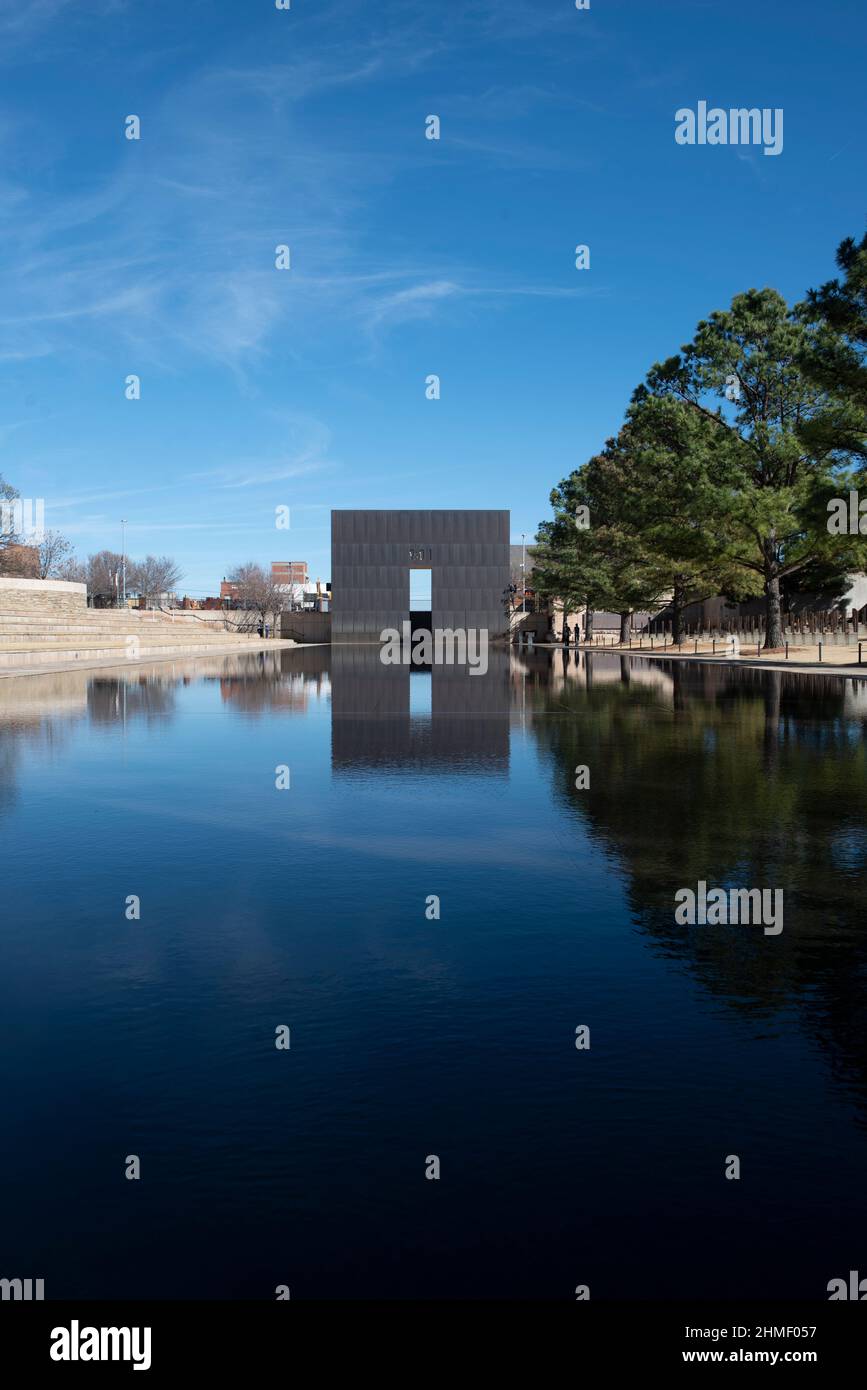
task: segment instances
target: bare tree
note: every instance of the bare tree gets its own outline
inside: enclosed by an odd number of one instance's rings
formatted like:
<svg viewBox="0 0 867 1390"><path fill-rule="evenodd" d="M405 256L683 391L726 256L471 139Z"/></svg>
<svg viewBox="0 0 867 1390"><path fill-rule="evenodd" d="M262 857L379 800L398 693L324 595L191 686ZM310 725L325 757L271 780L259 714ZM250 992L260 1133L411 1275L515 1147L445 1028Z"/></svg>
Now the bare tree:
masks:
<svg viewBox="0 0 867 1390"><path fill-rule="evenodd" d="M20 539L14 531L12 509L11 505L19 496L18 490L10 484L0 474L0 552L10 546L20 544Z"/></svg>
<svg viewBox="0 0 867 1390"><path fill-rule="evenodd" d="M73 547L70 541L58 531L47 530L38 546L38 557L39 578L44 579L64 577L58 572L73 559Z"/></svg>
<svg viewBox="0 0 867 1390"><path fill-rule="evenodd" d="M94 600L100 599L105 606L117 606L121 592L123 559L120 554L108 550L104 550L88 557L86 568L88 591Z"/></svg>
<svg viewBox="0 0 867 1390"><path fill-rule="evenodd" d="M183 576L181 569L173 559L167 556L157 557L148 554L143 561L127 562L127 587L135 589L149 602L174 589Z"/></svg>
<svg viewBox="0 0 867 1390"><path fill-rule="evenodd" d="M282 586L274 584L270 573L253 561L233 569L228 579L237 586L237 602L243 608L255 614L258 619L262 636L270 620L272 627L276 628L278 616L288 605L289 597Z"/></svg>
<svg viewBox="0 0 867 1390"><path fill-rule="evenodd" d="M56 573L51 577L70 582L87 583L88 574L86 565L76 555L72 555L58 563Z"/></svg>
<svg viewBox="0 0 867 1390"><path fill-rule="evenodd" d="M86 584L88 580L88 566L75 555L71 555L68 560L64 560L57 567L56 580L66 580L71 584Z"/></svg>

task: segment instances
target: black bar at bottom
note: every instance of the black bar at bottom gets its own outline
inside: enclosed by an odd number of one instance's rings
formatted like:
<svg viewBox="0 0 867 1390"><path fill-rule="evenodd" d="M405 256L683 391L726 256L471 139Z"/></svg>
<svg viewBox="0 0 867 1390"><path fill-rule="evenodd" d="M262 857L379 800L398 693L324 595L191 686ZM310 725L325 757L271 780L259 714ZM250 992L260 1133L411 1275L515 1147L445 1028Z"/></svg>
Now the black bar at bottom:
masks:
<svg viewBox="0 0 867 1390"><path fill-rule="evenodd" d="M667 1372L675 1368L796 1365L822 1373L859 1366L867 1339L867 1310L854 1303L577 1302L570 1305L535 1302L323 1302L298 1300L279 1302L88 1302L0 1303L0 1376L10 1385L39 1372L54 1378L85 1375L98 1380L108 1367L114 1377L130 1375L143 1385L184 1376L244 1376L245 1383L261 1385L267 1377L296 1374L304 1365L317 1376L345 1373L354 1378L388 1369L413 1381L421 1371L428 1380L439 1361L448 1380L467 1362L466 1351L485 1362L485 1380L501 1359L515 1379L523 1378L517 1358L527 1357L527 1374L533 1385L556 1379L553 1357L568 1356L570 1378L584 1370Z"/></svg>

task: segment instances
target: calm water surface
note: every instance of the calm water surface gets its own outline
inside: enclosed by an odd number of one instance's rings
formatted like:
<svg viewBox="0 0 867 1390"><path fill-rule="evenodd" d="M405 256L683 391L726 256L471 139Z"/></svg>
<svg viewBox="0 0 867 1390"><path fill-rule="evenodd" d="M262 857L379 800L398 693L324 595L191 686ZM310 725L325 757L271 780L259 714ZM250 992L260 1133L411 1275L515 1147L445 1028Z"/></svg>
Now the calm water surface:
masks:
<svg viewBox="0 0 867 1390"><path fill-rule="evenodd" d="M486 676L383 668L374 649L318 649L0 682L0 1018L3 1124L0 1133L0 1276L45 1277L47 1297L271 1298L282 1283L298 1298L570 1298L580 1282L596 1297L826 1297L827 1280L867 1266L867 1101L865 899L867 880L866 683L631 659L495 656ZM676 926L673 894L704 879L712 886L783 887L785 930ZM726 1156L741 1157L741 1181L725 1180ZM129 1154L141 1156L141 1182L124 1178ZM274 1049L277 1026L291 1027L291 1051ZM579 1024L591 1026L590 1052L573 1046ZM429 1154L441 1158L441 1181L423 1176ZM591 788L575 790L577 765L590 766ZM126 899L141 897L141 921L126 920ZM277 766L290 767L291 789L275 790ZM426 899L440 896L441 920L427 920Z"/></svg>

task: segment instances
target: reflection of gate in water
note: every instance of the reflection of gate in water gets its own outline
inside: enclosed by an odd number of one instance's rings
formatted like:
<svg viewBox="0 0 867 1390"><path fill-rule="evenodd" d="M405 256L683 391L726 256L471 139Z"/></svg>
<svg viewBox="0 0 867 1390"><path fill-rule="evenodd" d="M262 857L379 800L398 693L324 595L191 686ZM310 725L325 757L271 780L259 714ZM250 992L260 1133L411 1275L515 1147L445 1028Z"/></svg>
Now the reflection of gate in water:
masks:
<svg viewBox="0 0 867 1390"><path fill-rule="evenodd" d="M436 772L460 765L470 772L507 773L509 764L509 656L507 650L489 649L489 666L486 675L471 675L468 667L433 665L426 676L406 666L382 664L378 651L369 647L344 645L331 647L332 770L336 773L381 766ZM411 681L430 679L430 718L413 717Z"/></svg>

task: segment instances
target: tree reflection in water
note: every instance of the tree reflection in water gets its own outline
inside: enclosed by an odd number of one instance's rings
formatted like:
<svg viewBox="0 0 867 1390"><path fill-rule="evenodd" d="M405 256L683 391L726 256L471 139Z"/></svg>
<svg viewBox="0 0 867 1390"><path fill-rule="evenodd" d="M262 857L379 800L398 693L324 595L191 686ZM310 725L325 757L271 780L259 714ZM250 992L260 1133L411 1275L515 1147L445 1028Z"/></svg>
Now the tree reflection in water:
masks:
<svg viewBox="0 0 867 1390"><path fill-rule="evenodd" d="M533 693L532 732L551 765L555 794L625 870L629 905L639 928L660 954L685 964L708 992L739 1013L762 1021L795 1007L809 1034L828 1056L834 1076L857 1101L862 1124L867 1122L867 951L864 904L867 881L867 681L595 654L563 664L540 655L524 663ZM768 940L759 929L675 926L674 892L702 881L720 886L781 887L785 893L785 931ZM575 790L573 769L584 762L592 769L589 789Z"/></svg>

